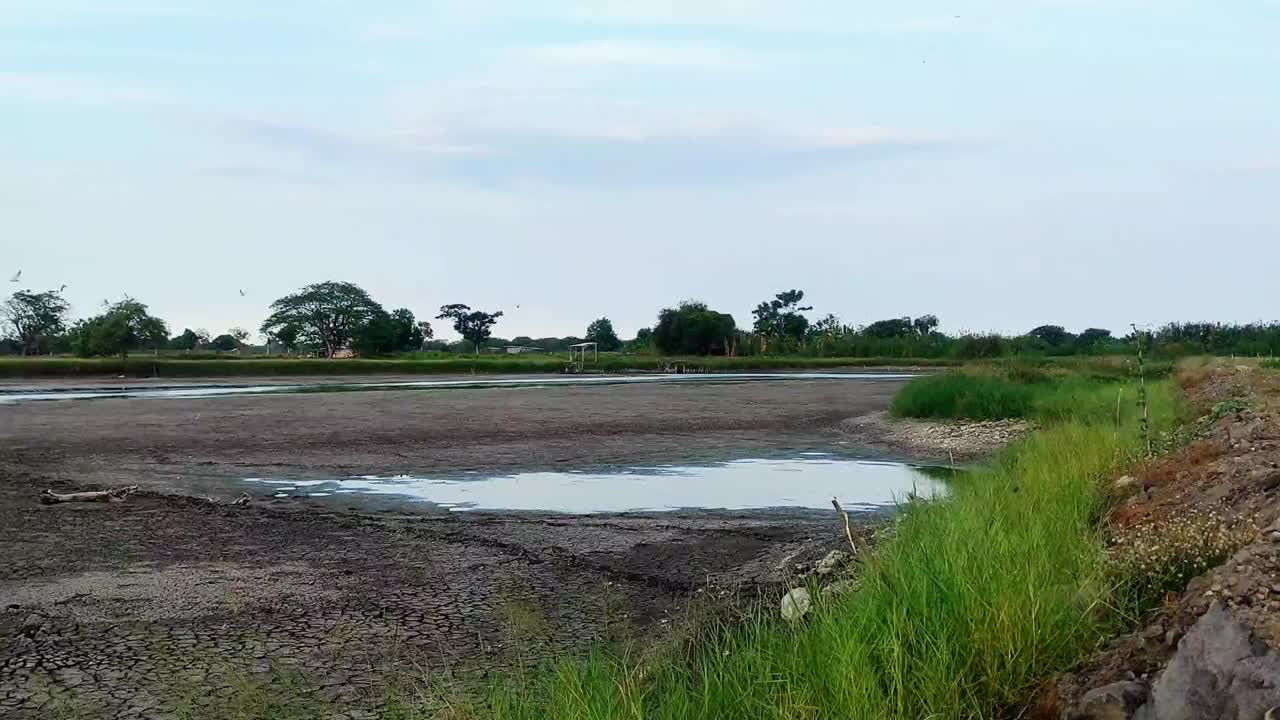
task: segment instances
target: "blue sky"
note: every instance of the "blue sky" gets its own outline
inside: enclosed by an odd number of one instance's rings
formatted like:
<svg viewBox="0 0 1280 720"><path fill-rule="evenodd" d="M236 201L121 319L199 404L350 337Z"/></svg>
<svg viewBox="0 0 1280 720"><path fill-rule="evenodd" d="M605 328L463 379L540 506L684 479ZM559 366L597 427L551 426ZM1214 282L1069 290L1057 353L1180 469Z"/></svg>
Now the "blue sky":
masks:
<svg viewBox="0 0 1280 720"><path fill-rule="evenodd" d="M817 313L833 312L849 323L933 312L948 330L1022 331L1042 323L1113 328L1179 319L1249 320L1280 316L1280 91L1280 0L1240 0L1226 4L1144 0L1001 0L897 3L674 1L251 2L0 0L0 258L34 290L62 286L80 315L128 292L180 328L258 327L271 300L308 282L341 278L362 284L389 307L407 306L424 317L451 301L508 312L496 331L504 336L581 333L592 318L607 314L625 335L651 322L660 306L697 297L747 323L754 303L785 288L804 288Z"/></svg>

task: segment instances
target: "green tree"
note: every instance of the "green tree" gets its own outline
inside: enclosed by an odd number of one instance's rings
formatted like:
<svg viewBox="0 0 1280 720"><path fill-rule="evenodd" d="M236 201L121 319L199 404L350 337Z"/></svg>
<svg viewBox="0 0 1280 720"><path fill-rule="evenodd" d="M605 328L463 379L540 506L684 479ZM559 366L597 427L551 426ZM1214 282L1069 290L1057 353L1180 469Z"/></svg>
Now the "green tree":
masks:
<svg viewBox="0 0 1280 720"><path fill-rule="evenodd" d="M809 328L809 320L799 313L813 310L811 306L800 307L799 303L803 300L804 291L792 289L778 294L771 300L761 302L753 312L754 318L753 331L765 340L763 347L767 351L768 341L781 338L802 339Z"/></svg>
<svg viewBox="0 0 1280 720"><path fill-rule="evenodd" d="M298 326L293 324L286 324L279 327L270 337L280 344L286 353L291 353L296 352L298 348L298 341L300 333Z"/></svg>
<svg viewBox="0 0 1280 720"><path fill-rule="evenodd" d="M909 316L876 321L865 327L862 331L865 335L878 338L896 338L909 337L915 334L916 330Z"/></svg>
<svg viewBox="0 0 1280 720"><path fill-rule="evenodd" d="M157 348L167 343L168 328L162 320L150 315L146 305L128 297L110 307L101 315L81 321L73 331L75 337L73 343L77 353L86 356L104 356L119 355L124 359L131 350Z"/></svg>
<svg viewBox="0 0 1280 720"><path fill-rule="evenodd" d="M667 308L660 311L653 333L654 346L663 354L685 354L694 355L725 354L736 330L736 323L731 315L710 310L705 304L697 301L684 301L676 308Z"/></svg>
<svg viewBox="0 0 1280 720"><path fill-rule="evenodd" d="M1061 326L1053 325L1043 325L1035 328L1027 333L1028 336L1040 340L1050 347L1055 348L1068 344L1074 337Z"/></svg>
<svg viewBox="0 0 1280 720"><path fill-rule="evenodd" d="M380 310L356 329L351 340L351 347L358 354L362 356L382 355L394 352L397 348L398 324L393 320L392 316L384 311Z"/></svg>
<svg viewBox="0 0 1280 720"><path fill-rule="evenodd" d="M242 327L233 327L227 333L233 337L238 347L246 345L247 341L250 336L250 332Z"/></svg>
<svg viewBox="0 0 1280 720"><path fill-rule="evenodd" d="M1112 333L1109 330L1100 328L1087 328L1078 335L1076 339L1076 346L1085 352L1097 351L1099 345L1104 345L1113 341Z"/></svg>
<svg viewBox="0 0 1280 720"><path fill-rule="evenodd" d="M238 343L236 338L230 333L226 333L216 337L211 341L210 345L213 349L226 352L233 351L238 348Z"/></svg>
<svg viewBox="0 0 1280 720"><path fill-rule="evenodd" d="M280 298L271 304L272 313L261 326L262 333L279 337L279 331L287 325L295 326L302 342L320 348L326 357L331 357L338 351L349 346L356 332L385 310L361 288L349 282L329 281L306 286L296 293Z"/></svg>
<svg viewBox="0 0 1280 720"><path fill-rule="evenodd" d="M402 352L420 350L425 340L433 336L433 331L429 322L424 321L418 322L413 314L408 308L398 308L391 313L391 319L395 330L394 349Z"/></svg>
<svg viewBox="0 0 1280 720"><path fill-rule="evenodd" d="M200 342L200 338L194 331L189 328L185 328L182 334L170 339L169 346L172 349L190 351L196 348Z"/></svg>
<svg viewBox="0 0 1280 720"><path fill-rule="evenodd" d="M599 350L608 352L615 351L621 348L622 344L615 331L610 320L606 316L591 322L586 331L586 340L590 342L596 342Z"/></svg>
<svg viewBox="0 0 1280 720"><path fill-rule="evenodd" d="M24 355L40 352L42 343L47 345L49 339L64 332L66 328L66 315L71 307L55 290L37 293L24 290L13 293L0 307L0 314L5 320Z"/></svg>
<svg viewBox="0 0 1280 720"><path fill-rule="evenodd" d="M452 321L454 330L473 345L478 356L480 345L490 337L492 328L503 314L502 310L492 313L472 309L464 304L449 304L441 307L437 319L446 319Z"/></svg>
<svg viewBox="0 0 1280 720"><path fill-rule="evenodd" d="M927 314L916 318L912 322L912 326L916 333L922 337L930 335L934 332L939 325L939 320L935 315Z"/></svg>

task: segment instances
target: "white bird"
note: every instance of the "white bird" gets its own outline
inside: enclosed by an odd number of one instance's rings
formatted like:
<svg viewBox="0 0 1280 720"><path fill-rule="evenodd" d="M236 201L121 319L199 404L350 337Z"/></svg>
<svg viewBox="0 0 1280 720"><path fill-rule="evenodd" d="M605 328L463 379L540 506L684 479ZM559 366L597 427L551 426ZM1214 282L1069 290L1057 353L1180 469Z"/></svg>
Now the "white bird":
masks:
<svg viewBox="0 0 1280 720"><path fill-rule="evenodd" d="M246 296L245 290L241 289L239 291L240 296Z"/></svg>
<svg viewBox="0 0 1280 720"><path fill-rule="evenodd" d="M22 270L20 270L12 276L8 281L14 283L19 282L22 274Z"/></svg>

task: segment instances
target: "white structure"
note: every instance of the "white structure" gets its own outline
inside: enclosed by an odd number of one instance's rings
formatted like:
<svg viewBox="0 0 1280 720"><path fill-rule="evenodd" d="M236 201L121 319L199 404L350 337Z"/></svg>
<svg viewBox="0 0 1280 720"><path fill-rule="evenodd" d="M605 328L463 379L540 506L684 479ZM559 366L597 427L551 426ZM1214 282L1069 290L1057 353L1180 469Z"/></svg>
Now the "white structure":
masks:
<svg viewBox="0 0 1280 720"><path fill-rule="evenodd" d="M570 362L574 362L576 357L577 361L585 363L586 353L589 348L593 354L593 362L598 361L598 351L596 342L584 342L569 346Z"/></svg>

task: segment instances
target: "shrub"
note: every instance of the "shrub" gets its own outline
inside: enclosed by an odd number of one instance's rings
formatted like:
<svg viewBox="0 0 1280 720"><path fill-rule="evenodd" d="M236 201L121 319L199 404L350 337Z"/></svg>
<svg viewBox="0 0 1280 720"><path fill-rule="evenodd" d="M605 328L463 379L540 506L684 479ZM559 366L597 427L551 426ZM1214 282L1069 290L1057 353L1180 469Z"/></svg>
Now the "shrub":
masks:
<svg viewBox="0 0 1280 720"><path fill-rule="evenodd" d="M910 381L895 397L891 409L893 414L902 417L986 420L1029 417L1034 409L1034 392L1028 386L990 375L949 372Z"/></svg>
<svg viewBox="0 0 1280 720"><path fill-rule="evenodd" d="M1191 579L1223 563L1253 538L1254 530L1251 523L1237 519L1230 521L1212 512L1188 516L1176 516L1162 522L1144 524L1118 534L1108 552L1106 569L1116 588L1116 597L1122 608L1136 616L1159 606L1167 593L1182 591Z"/></svg>

